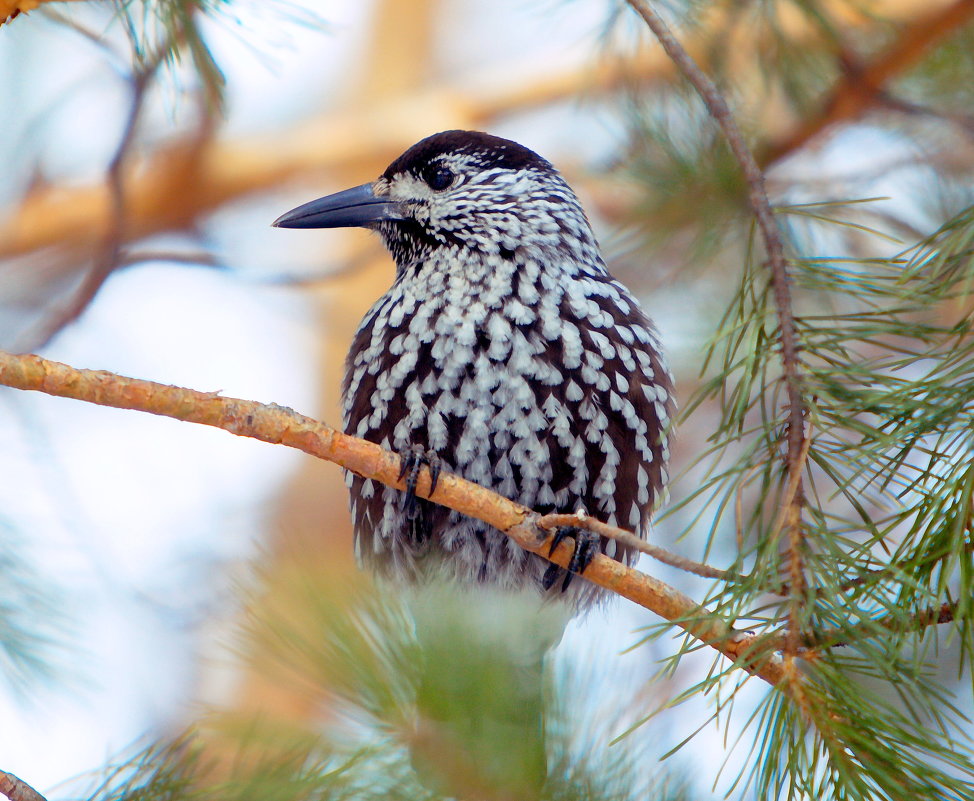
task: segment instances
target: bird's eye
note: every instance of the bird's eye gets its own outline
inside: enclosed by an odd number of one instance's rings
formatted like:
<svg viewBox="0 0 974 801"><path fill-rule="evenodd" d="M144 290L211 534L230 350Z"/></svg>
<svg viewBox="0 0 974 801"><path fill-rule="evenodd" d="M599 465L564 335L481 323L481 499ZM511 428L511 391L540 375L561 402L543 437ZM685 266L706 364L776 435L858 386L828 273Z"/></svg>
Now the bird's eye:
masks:
<svg viewBox="0 0 974 801"><path fill-rule="evenodd" d="M437 167L426 172L425 180L433 191L441 191L446 189L453 184L455 177L454 173L449 169L442 167Z"/></svg>

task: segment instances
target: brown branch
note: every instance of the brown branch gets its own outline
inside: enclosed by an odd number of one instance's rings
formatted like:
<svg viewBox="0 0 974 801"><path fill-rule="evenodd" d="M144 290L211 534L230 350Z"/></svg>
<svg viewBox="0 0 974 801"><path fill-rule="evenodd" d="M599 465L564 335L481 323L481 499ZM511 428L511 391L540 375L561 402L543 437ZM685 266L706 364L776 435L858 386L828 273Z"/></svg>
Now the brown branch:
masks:
<svg viewBox="0 0 974 801"><path fill-rule="evenodd" d="M740 166L749 189L749 200L765 245L775 300L787 397L788 419L786 430L787 448L786 463L789 483L795 482L795 489L784 516L790 540L788 546L792 592L792 600L789 616L790 644L794 646L788 653L795 654L799 629L798 606L804 593L801 513L804 501L801 480L801 455L805 440L804 420L806 412L799 362L797 337L792 308L787 267L779 230L766 193L763 173L746 144L727 103L715 84L702 70L674 36L660 16L643 0L627 0L628 4L642 17L665 51L697 91L712 117L722 130L729 146Z"/></svg>
<svg viewBox="0 0 974 801"><path fill-rule="evenodd" d="M112 407L136 410L220 428L236 435L287 446L340 465L360 475L402 490L406 486L400 478L400 457L370 442L343 434L322 423L275 404L268 405L129 378L102 371L80 370L33 355L16 355L0 352L0 384L23 390L32 390ZM599 553L586 570L583 577L654 612L773 685L781 679L781 658L773 653L756 651L757 635L737 631L677 589ZM512 538L520 546L562 566L567 566L573 548L566 540L549 556L552 536L538 525L541 517L530 509L453 474L444 474L438 479L435 502L485 522ZM415 490L420 497L429 498L429 474L425 470Z"/></svg>
<svg viewBox="0 0 974 801"><path fill-rule="evenodd" d="M14 775L0 770L0 793L11 801L47 801L44 797L30 786Z"/></svg>
<svg viewBox="0 0 974 801"><path fill-rule="evenodd" d="M937 10L922 19L905 21L901 36L889 47L864 66L847 68L844 75L823 103L819 114L805 121L794 131L767 146L760 155L759 160L764 167L772 164L803 146L831 126L857 118L880 101L884 86L893 78L913 66L934 43L953 32L974 17L974 3L968 0L959 1Z"/></svg>

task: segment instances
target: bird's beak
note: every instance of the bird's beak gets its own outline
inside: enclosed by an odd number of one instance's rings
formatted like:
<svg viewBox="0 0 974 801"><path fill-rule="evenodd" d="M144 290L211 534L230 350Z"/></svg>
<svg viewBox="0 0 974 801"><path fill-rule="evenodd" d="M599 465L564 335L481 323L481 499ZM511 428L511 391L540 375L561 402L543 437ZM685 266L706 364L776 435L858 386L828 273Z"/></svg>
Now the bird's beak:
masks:
<svg viewBox="0 0 974 801"><path fill-rule="evenodd" d="M304 204L286 213L273 222L273 227L301 229L349 227L367 227L379 221L401 219L395 208L396 204L386 198L376 196L373 191L373 183L367 183Z"/></svg>

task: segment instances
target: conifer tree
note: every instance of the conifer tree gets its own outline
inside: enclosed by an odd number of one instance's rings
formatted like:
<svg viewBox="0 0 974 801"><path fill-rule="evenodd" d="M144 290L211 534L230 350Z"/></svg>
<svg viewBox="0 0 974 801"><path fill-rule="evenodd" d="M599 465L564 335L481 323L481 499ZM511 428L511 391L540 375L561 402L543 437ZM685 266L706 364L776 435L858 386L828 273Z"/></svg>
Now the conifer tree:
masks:
<svg viewBox="0 0 974 801"><path fill-rule="evenodd" d="M639 570L668 580L628 584L619 592L662 615L647 637L665 657L656 685L601 729L578 721L586 677L550 669L544 741L518 743L527 766L543 751L548 774L540 797L554 799L701 798L708 786L740 799L974 799L971 735L974 571L974 342L971 325L974 238L972 77L974 64L974 3L831 0L672 2L608 3L607 51L619 52L638 39L639 53L598 78L599 100L625 124L624 142L611 166L582 178L617 272L638 290L694 318L687 343L668 343L683 401L677 428L677 474L647 552L670 566L643 559ZM458 614L420 626L397 590L306 565L289 575L260 574L248 599L240 656L275 682L330 700L330 712L303 725L214 714L190 723L187 733L120 755L89 794L91 801L209 797L320 799L518 798L513 767L484 767L505 734L467 730L448 743L423 725L440 699L435 689L462 676L474 720L488 697L499 718L522 714L509 669L537 643L544 619L507 627L505 639L460 600L436 601ZM301 159L225 179L211 169L222 105L221 67L208 45L203 19L226 20L234 4L184 0L114 3L114 30L124 31L131 92L130 114L105 178L107 205L77 203L78 218L59 231L31 224L33 211L57 200L44 184L25 186L0 232L0 271L27 256L54 259L79 280L69 303L48 311L31 335L38 346L79 316L117 269L133 263L146 236L190 224L240 193L272 191L307 165ZM394 484L397 462L359 451L307 424L305 440L288 434L306 423L278 408L229 405L207 393L174 394L160 387L5 354L0 357L0 383L191 420L293 446L357 469L373 464L377 478ZM47 600L12 548L0 562L0 650L7 680L28 681L44 671ZM197 130L131 169L145 97L171 80L174 62L192 65L201 89ZM543 522L447 481L445 502L482 515L545 555ZM13 38L40 13L99 43L106 39L57 5L13 2L0 35ZM659 761L648 731L668 714L689 733L673 762ZM723 770L692 735L721 729L732 754ZM454 789L430 784L409 754L425 746ZM462 658L476 636L499 654L495 664ZM0 791L15 801L31 800L30 788L0 772ZM180 179L203 171L211 182L206 196L182 193ZM542 99L573 102L580 89L567 96L541 85ZM595 565L592 579L622 586L622 579ZM511 621L524 621L516 603L499 605ZM695 765L695 781L684 781L680 764Z"/></svg>

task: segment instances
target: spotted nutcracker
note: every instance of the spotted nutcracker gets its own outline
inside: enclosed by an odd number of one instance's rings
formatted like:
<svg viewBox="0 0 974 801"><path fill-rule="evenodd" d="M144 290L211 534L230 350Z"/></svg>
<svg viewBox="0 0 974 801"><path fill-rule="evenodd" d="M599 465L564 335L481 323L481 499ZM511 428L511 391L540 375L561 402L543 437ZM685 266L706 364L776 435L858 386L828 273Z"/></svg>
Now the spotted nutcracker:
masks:
<svg viewBox="0 0 974 801"><path fill-rule="evenodd" d="M412 483L421 463L453 472L542 513L585 511L599 519L646 535L649 518L666 482L669 428L673 410L672 383L652 324L628 289L609 275L589 223L575 194L549 162L520 144L480 132L454 130L432 135L407 150L375 181L307 203L282 216L274 225L289 228L365 227L377 231L397 264L396 281L364 317L349 351L343 390L344 431L403 454ZM550 590L561 572L483 522L351 473L347 474L357 553L362 561L383 573L414 580L443 565L457 580ZM576 544L573 568L581 573L598 547L608 556L629 563L635 554L615 542L571 529ZM602 591L587 582L574 582L563 597L581 609L597 599Z"/></svg>

